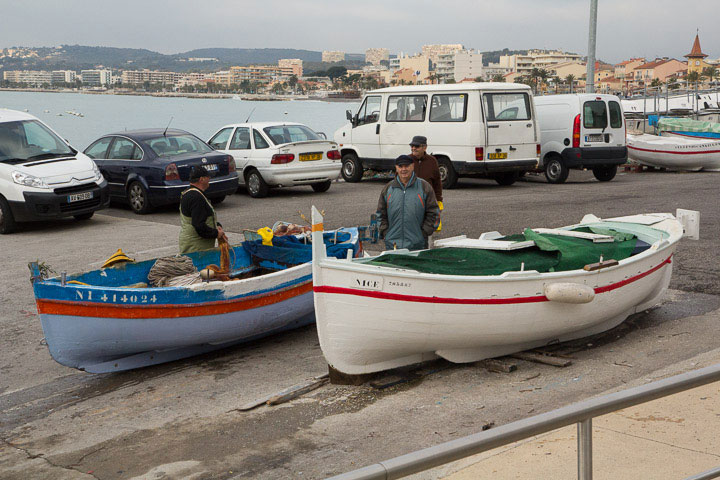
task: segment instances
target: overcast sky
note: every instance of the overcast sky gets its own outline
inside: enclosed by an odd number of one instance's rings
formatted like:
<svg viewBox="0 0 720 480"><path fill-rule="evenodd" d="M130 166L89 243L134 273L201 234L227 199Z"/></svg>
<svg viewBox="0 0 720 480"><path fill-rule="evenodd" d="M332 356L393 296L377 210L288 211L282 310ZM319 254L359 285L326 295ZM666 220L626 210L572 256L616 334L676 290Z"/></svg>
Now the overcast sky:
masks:
<svg viewBox="0 0 720 480"><path fill-rule="evenodd" d="M261 1L231 0L194 1L190 0L67 0L57 1L21 0L0 0L0 47L72 44L150 49L164 53L178 53L204 47L269 48L293 48L313 50L341 50L351 53L362 53L368 47L387 47L392 52L418 52L423 44L458 43L483 51L501 49L553 48L587 54L590 0L317 0L313 1L265 0ZM670 56L680 59L689 52L698 27L703 51L713 59L720 57L720 0L599 0L597 58L613 63L632 57Z"/></svg>

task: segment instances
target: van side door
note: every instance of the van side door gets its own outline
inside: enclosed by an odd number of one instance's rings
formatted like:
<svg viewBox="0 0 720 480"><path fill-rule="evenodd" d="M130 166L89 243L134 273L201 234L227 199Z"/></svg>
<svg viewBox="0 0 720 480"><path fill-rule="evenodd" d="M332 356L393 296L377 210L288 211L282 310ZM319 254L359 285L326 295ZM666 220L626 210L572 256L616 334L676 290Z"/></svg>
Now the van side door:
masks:
<svg viewBox="0 0 720 480"><path fill-rule="evenodd" d="M380 158L380 145L381 113L382 95L372 95L365 98L356 115L353 121L352 134L352 144L356 147L359 158Z"/></svg>
<svg viewBox="0 0 720 480"><path fill-rule="evenodd" d="M526 92L501 92L489 92L483 94L483 107L486 120L485 124L487 143L485 157L485 161L524 160L535 159L537 147L535 126L532 111L530 95Z"/></svg>

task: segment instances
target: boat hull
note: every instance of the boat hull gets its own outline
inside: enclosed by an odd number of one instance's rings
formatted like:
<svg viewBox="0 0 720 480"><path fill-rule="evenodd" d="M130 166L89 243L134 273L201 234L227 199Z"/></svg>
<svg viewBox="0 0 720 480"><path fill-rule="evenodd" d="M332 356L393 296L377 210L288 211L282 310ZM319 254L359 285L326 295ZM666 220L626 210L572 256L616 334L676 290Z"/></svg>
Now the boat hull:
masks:
<svg viewBox="0 0 720 480"><path fill-rule="evenodd" d="M657 304L670 281L674 243L665 242L648 251L622 261L619 265L594 272L579 270L552 273L514 272L495 277L474 277L427 274L404 270L327 260L319 261L315 271L315 307L321 348L330 366L346 374L365 374L441 357L453 362L467 363L599 333L615 327L632 314ZM593 288L594 298L588 303L577 304L549 300L544 293L546 286L560 282Z"/></svg>
<svg viewBox="0 0 720 480"><path fill-rule="evenodd" d="M693 138L664 136L660 137L652 135L640 135L634 136L628 135L628 157L645 165L673 170L692 171L720 171L720 142L716 141Z"/></svg>

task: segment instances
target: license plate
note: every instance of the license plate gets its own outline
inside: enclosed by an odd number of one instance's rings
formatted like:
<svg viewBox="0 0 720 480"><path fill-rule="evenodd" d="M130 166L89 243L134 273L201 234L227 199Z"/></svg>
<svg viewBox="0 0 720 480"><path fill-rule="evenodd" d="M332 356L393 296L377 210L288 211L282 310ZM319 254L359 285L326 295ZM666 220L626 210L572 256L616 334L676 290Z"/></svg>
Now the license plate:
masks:
<svg viewBox="0 0 720 480"><path fill-rule="evenodd" d="M204 167L209 171L217 171L218 169L218 165L216 164L209 164Z"/></svg>
<svg viewBox="0 0 720 480"><path fill-rule="evenodd" d="M85 192L83 193L68 195L68 203L91 199L93 198L93 192Z"/></svg>
<svg viewBox="0 0 720 480"><path fill-rule="evenodd" d="M494 160L507 159L507 153L505 152L501 152L503 153L489 153L488 155L488 159L490 160Z"/></svg>
<svg viewBox="0 0 720 480"><path fill-rule="evenodd" d="M321 160L323 155L322 153L305 153L299 155L299 160L302 161L310 161Z"/></svg>
<svg viewBox="0 0 720 480"><path fill-rule="evenodd" d="M590 134L585 136L585 141L588 142L602 142L604 141L603 136L602 134Z"/></svg>

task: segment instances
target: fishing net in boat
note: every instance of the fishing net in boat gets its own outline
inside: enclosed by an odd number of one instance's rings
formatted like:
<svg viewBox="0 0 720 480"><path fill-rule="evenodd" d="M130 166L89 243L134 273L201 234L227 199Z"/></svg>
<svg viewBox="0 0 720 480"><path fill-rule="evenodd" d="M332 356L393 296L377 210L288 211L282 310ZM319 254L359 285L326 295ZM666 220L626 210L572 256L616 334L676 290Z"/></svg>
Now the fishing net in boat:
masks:
<svg viewBox="0 0 720 480"><path fill-rule="evenodd" d="M507 271L535 270L542 273L581 269L588 264L598 262L601 256L605 260L611 259L620 260L628 257L635 251L637 237L608 230L601 232L594 229L592 233L611 234L615 237L613 242L595 243L591 240L547 234L539 234L528 229L523 234L504 237L504 241L520 241L533 240L537 246L509 251L448 247L421 251L415 254L385 254L366 262L374 265L410 269L420 272L453 275L499 275Z"/></svg>
<svg viewBox="0 0 720 480"><path fill-rule="evenodd" d="M184 285L195 283L187 276L194 274L199 278L199 274L190 257L180 255L176 256L159 258L151 268L148 274L148 283L154 287L175 286L179 285L170 285L170 281L176 277L184 277L183 279L179 279L180 285Z"/></svg>

